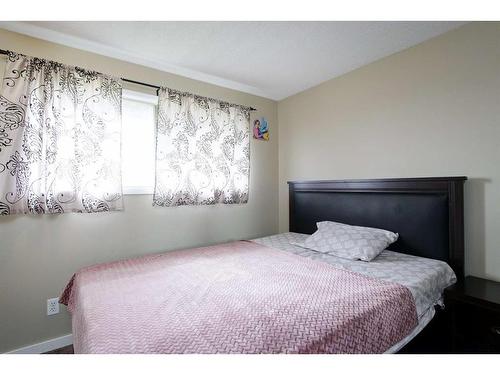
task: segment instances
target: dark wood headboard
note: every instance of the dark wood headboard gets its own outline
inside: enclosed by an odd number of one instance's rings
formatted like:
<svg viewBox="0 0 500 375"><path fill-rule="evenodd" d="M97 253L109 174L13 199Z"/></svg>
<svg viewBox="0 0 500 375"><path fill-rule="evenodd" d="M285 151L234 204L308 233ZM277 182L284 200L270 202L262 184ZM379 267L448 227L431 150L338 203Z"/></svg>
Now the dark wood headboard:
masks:
<svg viewBox="0 0 500 375"><path fill-rule="evenodd" d="M310 234L316 231L316 222L328 220L354 225L380 228L399 233L399 240L388 248L394 251L446 261L454 270L459 280L464 274L464 229L463 206L463 187L466 177L431 177L423 178L317 181L289 181L289 229L293 232Z"/></svg>

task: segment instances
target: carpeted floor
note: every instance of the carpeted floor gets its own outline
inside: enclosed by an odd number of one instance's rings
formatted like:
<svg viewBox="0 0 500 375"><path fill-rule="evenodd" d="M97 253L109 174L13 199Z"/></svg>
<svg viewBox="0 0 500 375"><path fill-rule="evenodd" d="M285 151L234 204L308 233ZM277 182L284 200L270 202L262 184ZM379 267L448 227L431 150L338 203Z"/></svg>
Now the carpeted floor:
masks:
<svg viewBox="0 0 500 375"><path fill-rule="evenodd" d="M68 346L67 346L44 353L42 354L74 354L73 347L74 346L70 345Z"/></svg>

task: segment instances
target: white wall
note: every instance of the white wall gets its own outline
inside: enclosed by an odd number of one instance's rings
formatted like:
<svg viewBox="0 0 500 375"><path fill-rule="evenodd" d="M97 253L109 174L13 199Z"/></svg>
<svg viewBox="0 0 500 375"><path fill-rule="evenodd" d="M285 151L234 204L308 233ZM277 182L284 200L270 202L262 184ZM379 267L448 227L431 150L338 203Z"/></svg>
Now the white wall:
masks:
<svg viewBox="0 0 500 375"><path fill-rule="evenodd" d="M470 274L500 280L500 27L500 23L472 23L332 80L279 102L278 115L280 130L279 148L280 230L285 232L288 227L288 200L287 181L297 179L335 179L467 175L469 179L465 185L465 219L466 269Z"/></svg>

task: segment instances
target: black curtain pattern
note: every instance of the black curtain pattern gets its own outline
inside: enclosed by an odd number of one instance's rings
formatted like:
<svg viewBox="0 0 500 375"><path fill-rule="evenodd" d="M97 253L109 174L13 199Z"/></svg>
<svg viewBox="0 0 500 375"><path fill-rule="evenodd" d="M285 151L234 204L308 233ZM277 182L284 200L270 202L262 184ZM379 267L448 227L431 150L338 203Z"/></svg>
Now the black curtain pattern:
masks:
<svg viewBox="0 0 500 375"><path fill-rule="evenodd" d="M121 106L122 88L119 80L102 74L41 59L10 52L8 57L0 94L0 214L29 213L33 214L75 212L97 212L122 209L121 166Z"/></svg>
<svg viewBox="0 0 500 375"><path fill-rule="evenodd" d="M159 103L157 124L156 159L156 180L153 204L159 206L198 205L247 203L249 186L250 148L250 108L178 91L162 87L159 91Z"/></svg>

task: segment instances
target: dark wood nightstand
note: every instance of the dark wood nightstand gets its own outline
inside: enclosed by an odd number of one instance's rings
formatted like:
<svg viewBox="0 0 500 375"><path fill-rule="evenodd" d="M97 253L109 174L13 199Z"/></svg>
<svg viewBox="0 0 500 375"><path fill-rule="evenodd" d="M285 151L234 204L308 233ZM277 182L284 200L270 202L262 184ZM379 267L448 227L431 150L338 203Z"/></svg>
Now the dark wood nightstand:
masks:
<svg viewBox="0 0 500 375"><path fill-rule="evenodd" d="M446 308L449 312L451 351L459 353L500 353L500 282L496 282L484 279L469 276L462 281L446 289L444 294Z"/></svg>

